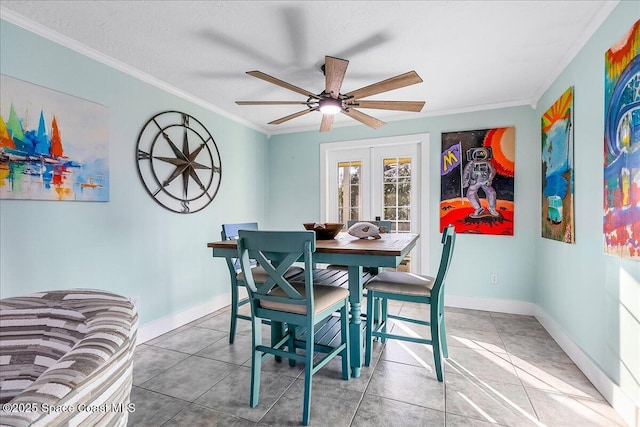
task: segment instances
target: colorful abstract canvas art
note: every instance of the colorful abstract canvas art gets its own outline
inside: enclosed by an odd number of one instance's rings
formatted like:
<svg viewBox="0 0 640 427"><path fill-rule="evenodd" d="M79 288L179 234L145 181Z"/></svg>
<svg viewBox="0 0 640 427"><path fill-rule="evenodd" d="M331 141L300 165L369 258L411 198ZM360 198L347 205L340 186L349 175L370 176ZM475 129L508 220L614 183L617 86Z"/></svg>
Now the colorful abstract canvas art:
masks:
<svg viewBox="0 0 640 427"><path fill-rule="evenodd" d="M543 115L541 120L542 134L542 151L541 155L542 163L542 237L567 243L574 243L574 192L573 147L573 88L571 87L564 92L560 97Z"/></svg>
<svg viewBox="0 0 640 427"><path fill-rule="evenodd" d="M109 194L108 109L104 106L8 76L0 74L0 199L98 201L109 201Z"/></svg>
<svg viewBox="0 0 640 427"><path fill-rule="evenodd" d="M507 127L470 131L442 133L441 174L440 231L450 224L454 225L457 233L503 235L510 236L514 234L514 183L515 161L515 127Z"/></svg>
<svg viewBox="0 0 640 427"><path fill-rule="evenodd" d="M604 182L604 219L605 253L635 260L640 260L640 39L640 19L632 27L626 34L605 53Z"/></svg>

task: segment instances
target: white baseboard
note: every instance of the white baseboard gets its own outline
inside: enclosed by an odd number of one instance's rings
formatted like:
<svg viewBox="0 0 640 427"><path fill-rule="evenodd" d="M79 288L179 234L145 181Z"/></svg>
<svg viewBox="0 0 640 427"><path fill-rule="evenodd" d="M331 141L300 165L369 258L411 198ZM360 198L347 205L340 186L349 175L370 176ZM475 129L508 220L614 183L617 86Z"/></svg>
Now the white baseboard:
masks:
<svg viewBox="0 0 640 427"><path fill-rule="evenodd" d="M571 340L558 323L541 308L534 303L519 301L468 297L448 295L445 298L445 306L496 312L529 315L534 316L568 356L585 375L628 425L632 427L640 427L640 406L626 393L617 385Z"/></svg>
<svg viewBox="0 0 640 427"><path fill-rule="evenodd" d="M139 327L137 337L137 343L141 344L154 338L220 309L229 305L230 301L230 294L223 294L206 303L199 305L178 313L172 314L145 324Z"/></svg>
<svg viewBox="0 0 640 427"><path fill-rule="evenodd" d="M537 307L534 303L513 300L509 300L482 298L458 296L452 295L445 295L445 306L452 307L486 311L491 311L505 313L525 315L534 316Z"/></svg>
<svg viewBox="0 0 640 427"><path fill-rule="evenodd" d="M540 323L569 357L624 420L629 426L636 427L640 427L640 406L602 371L593 360L582 351L567 335L557 322L541 308L535 304L536 309L535 316Z"/></svg>

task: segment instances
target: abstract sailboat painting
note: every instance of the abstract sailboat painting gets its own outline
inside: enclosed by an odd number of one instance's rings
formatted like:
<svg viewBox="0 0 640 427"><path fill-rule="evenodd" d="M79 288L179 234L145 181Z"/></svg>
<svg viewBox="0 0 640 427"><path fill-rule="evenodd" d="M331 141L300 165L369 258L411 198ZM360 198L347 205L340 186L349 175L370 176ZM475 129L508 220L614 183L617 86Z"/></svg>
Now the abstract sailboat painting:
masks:
<svg viewBox="0 0 640 427"><path fill-rule="evenodd" d="M4 75L0 75L0 199L83 201L109 201L108 107Z"/></svg>

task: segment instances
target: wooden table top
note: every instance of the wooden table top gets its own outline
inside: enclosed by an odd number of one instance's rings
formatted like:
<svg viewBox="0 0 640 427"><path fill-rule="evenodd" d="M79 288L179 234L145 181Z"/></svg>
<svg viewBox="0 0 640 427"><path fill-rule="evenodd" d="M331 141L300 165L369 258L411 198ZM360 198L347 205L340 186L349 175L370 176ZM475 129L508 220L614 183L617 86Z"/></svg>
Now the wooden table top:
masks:
<svg viewBox="0 0 640 427"><path fill-rule="evenodd" d="M340 254L359 254L370 255L401 256L407 247L413 247L420 234L400 233L387 233L381 234L382 239L360 239L343 232L338 234L335 239L327 240L316 240L316 252ZM229 249L235 249L237 246L235 240L220 241L211 242L206 245L210 248Z"/></svg>

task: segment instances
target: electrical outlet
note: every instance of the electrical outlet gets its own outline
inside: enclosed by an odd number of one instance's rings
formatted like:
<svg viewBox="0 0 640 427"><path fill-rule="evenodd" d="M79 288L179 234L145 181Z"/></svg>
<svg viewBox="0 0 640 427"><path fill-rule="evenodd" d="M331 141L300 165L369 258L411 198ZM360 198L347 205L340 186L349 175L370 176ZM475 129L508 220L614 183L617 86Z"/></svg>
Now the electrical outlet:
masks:
<svg viewBox="0 0 640 427"><path fill-rule="evenodd" d="M130 299L133 304L136 308L139 308L140 296L132 296Z"/></svg>
<svg viewBox="0 0 640 427"><path fill-rule="evenodd" d="M493 284L498 284L498 274L496 273L492 273L490 276L490 282Z"/></svg>

